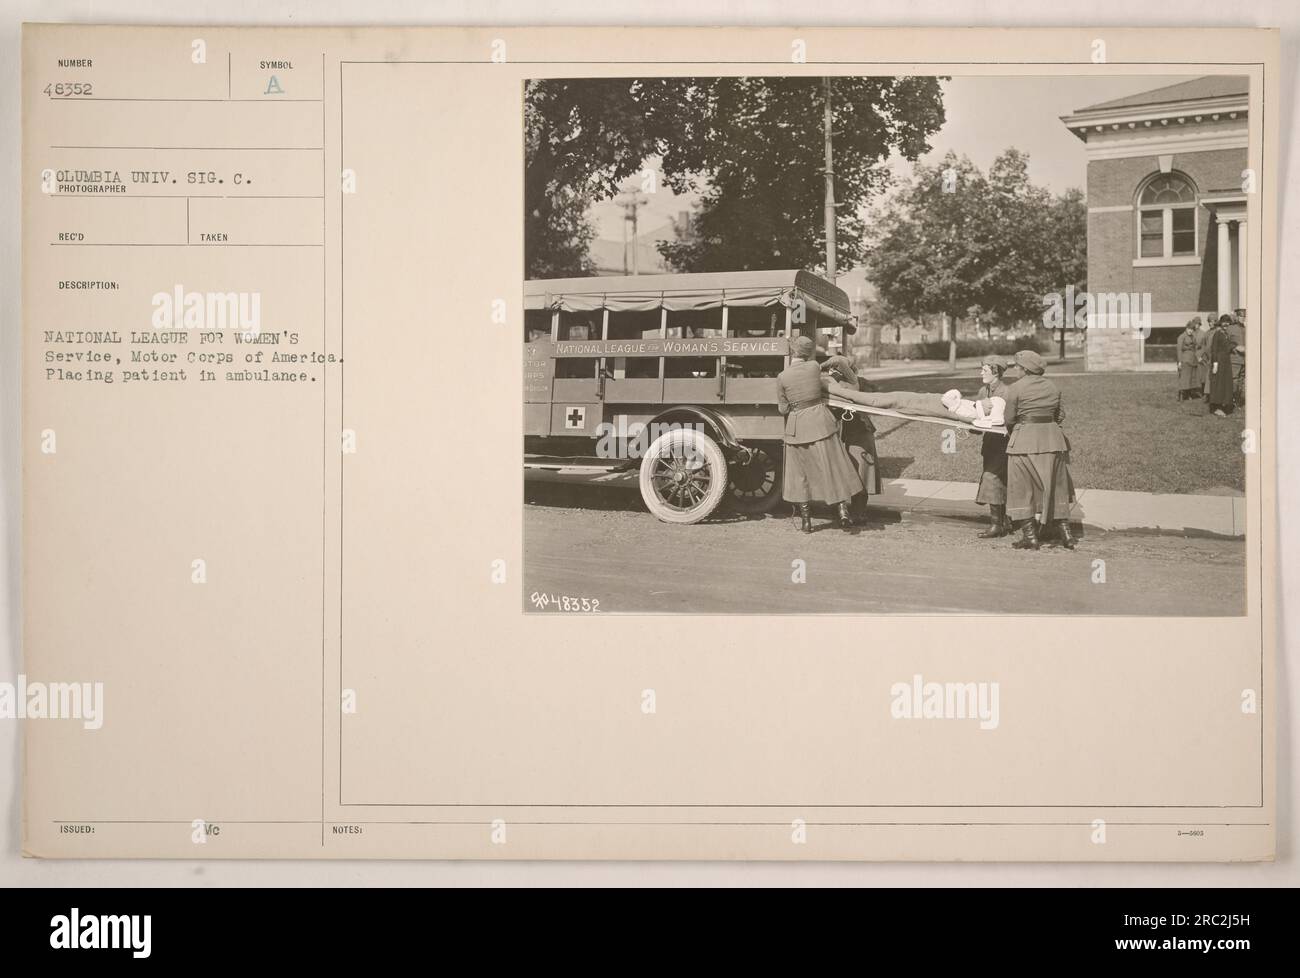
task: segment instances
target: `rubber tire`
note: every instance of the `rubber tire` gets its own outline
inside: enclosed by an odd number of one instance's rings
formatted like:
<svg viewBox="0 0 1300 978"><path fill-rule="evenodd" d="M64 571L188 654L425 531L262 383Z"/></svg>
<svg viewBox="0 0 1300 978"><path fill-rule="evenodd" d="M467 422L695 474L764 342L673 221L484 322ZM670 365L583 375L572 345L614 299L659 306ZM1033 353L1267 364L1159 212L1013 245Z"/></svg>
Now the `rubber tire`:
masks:
<svg viewBox="0 0 1300 978"><path fill-rule="evenodd" d="M775 448L767 444L760 446L775 462L775 481L770 494L758 500L741 501L733 492L729 492L727 499L729 506L737 512L747 515L759 515L770 513L783 501L783 466L782 447L779 443Z"/></svg>
<svg viewBox="0 0 1300 978"><path fill-rule="evenodd" d="M701 522L714 512L727 494L728 476L726 460L721 449L713 439L702 433L688 428L667 431L651 444L642 460L639 477L641 495L649 511L660 520L667 523L687 525ZM686 510L670 507L659 498L653 487L651 476L656 458L689 448L699 454L712 476L709 489L705 496L696 506Z"/></svg>

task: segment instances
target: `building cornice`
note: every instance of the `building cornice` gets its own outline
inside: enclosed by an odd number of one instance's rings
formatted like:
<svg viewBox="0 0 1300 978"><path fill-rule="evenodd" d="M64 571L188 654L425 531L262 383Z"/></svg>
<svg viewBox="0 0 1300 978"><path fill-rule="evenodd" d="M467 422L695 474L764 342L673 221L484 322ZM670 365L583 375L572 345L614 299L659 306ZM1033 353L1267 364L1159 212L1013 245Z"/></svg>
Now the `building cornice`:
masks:
<svg viewBox="0 0 1300 978"><path fill-rule="evenodd" d="M1141 157L1248 148L1248 129L1243 125L1239 128L1214 130L1169 131L1164 129L1142 130L1144 135L1111 140L1089 142L1085 150L1087 161Z"/></svg>
<svg viewBox="0 0 1300 978"><path fill-rule="evenodd" d="M1243 94L1101 110L1082 111L1059 117L1076 137L1086 142L1091 136L1126 130L1153 129L1179 129L1246 119L1249 98Z"/></svg>

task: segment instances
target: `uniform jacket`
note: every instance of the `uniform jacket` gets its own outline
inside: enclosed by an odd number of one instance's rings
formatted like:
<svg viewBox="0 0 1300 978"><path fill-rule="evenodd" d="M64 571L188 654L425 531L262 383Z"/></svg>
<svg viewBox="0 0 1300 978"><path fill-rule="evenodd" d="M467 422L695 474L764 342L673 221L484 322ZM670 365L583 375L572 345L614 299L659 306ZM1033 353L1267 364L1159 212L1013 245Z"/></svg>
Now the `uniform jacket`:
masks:
<svg viewBox="0 0 1300 978"><path fill-rule="evenodd" d="M830 357L820 365L823 376L823 385L829 388L841 385L853 390L863 391L864 385L858 377L853 363L849 358L842 355L836 355ZM845 423L841 430L842 438L846 433L846 428L855 426L864 428L871 432L876 430L869 414L859 412L854 414L854 421Z"/></svg>
<svg viewBox="0 0 1300 978"><path fill-rule="evenodd" d="M982 435L981 453L983 458L993 458L1005 454L1009 437L997 433L989 432ZM982 385L975 400L982 400L994 397L1001 397L1006 401L1010 387L999 378L994 380L991 384Z"/></svg>
<svg viewBox="0 0 1300 978"><path fill-rule="evenodd" d="M1059 423L1064 417L1061 395L1055 384L1042 375L1029 374L1010 386L1006 395L1005 420L1011 431L1006 454L1032 454L1068 451L1068 444Z"/></svg>
<svg viewBox="0 0 1300 978"><path fill-rule="evenodd" d="M827 404L827 396L823 386L821 369L814 360L794 362L778 375L778 410L786 417L784 438L785 444L805 444L823 439L837 432L836 421Z"/></svg>
<svg viewBox="0 0 1300 978"><path fill-rule="evenodd" d="M1233 346L1231 353L1231 361L1234 367L1242 365L1245 361L1245 331L1243 327L1234 323L1227 327L1227 335Z"/></svg>
<svg viewBox="0 0 1300 978"><path fill-rule="evenodd" d="M1182 364L1193 365L1198 364L1200 356L1198 349L1200 345L1195 335L1189 336L1185 330L1178 335L1176 343L1177 363Z"/></svg>
<svg viewBox="0 0 1300 978"><path fill-rule="evenodd" d="M1209 347L1213 330L1212 329L1199 329L1196 331L1195 346L1199 362L1203 364L1207 363L1209 358Z"/></svg>
<svg viewBox="0 0 1300 978"><path fill-rule="evenodd" d="M833 355L820 364L820 369L831 383L838 382L857 390L858 382L856 371L851 360L843 355Z"/></svg>

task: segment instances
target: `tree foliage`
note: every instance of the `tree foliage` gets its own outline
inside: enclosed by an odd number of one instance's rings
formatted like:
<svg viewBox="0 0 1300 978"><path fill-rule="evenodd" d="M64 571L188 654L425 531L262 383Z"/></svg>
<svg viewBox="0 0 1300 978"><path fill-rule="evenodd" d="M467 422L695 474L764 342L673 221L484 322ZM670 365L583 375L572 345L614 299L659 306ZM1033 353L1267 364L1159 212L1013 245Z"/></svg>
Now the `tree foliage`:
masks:
<svg viewBox="0 0 1300 978"><path fill-rule="evenodd" d="M545 112L564 110L561 104L550 105L546 100L547 92L529 81L525 94L525 262L527 278L551 278L588 275L594 273L594 265L587 251L597 231L587 215L593 197L585 183L576 186L564 183L558 161L563 149L556 142Z"/></svg>
<svg viewBox="0 0 1300 978"><path fill-rule="evenodd" d="M1073 284L1080 288L1086 277L1086 211L1081 192L1073 189L1057 197L1029 181L1027 156L1014 148L997 157L986 176L968 159L949 152L938 166L915 166L912 180L877 215L875 233L868 261L868 276L890 306L913 315L945 314L955 319L977 314L982 322L1008 325L1039 317L1045 296Z"/></svg>
<svg viewBox="0 0 1300 978"><path fill-rule="evenodd" d="M702 194L687 234L660 247L672 267L686 271L821 267L824 263L823 84L821 78L728 78L548 79L529 82L526 91L526 259L529 276L573 263L570 256L590 242L565 238L578 225L570 215L579 200L608 199L651 158L658 158L671 190ZM912 160L929 149L927 139L944 123L944 112L937 78L854 77L833 79L832 95L838 251L843 268L863 258L861 209L887 179L882 163L894 152Z"/></svg>

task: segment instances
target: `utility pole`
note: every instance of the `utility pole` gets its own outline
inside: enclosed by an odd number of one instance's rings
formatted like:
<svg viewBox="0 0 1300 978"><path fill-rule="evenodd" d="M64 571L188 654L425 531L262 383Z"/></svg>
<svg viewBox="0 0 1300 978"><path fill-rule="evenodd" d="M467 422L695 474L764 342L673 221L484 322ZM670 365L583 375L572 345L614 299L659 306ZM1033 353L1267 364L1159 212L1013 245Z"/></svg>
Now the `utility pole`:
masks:
<svg viewBox="0 0 1300 978"><path fill-rule="evenodd" d="M629 191L625 191L623 195L615 201L625 209L624 226L624 274L628 274L628 222L631 222L631 275L639 275L638 262L638 209L648 202L640 196L640 191L635 188Z"/></svg>
<svg viewBox="0 0 1300 978"><path fill-rule="evenodd" d="M942 326L943 332L949 343L949 355L948 359L950 372L956 372L957 350L957 342L956 338L957 318L945 312L942 316Z"/></svg>
<svg viewBox="0 0 1300 978"><path fill-rule="evenodd" d="M623 244L622 254L623 266L623 274L627 276L629 271L628 256L628 230L626 216L622 222Z"/></svg>
<svg viewBox="0 0 1300 978"><path fill-rule="evenodd" d="M632 274L635 275L639 274L638 262L638 216L639 202L634 192L632 201L628 205L630 211L631 229L632 255Z"/></svg>
<svg viewBox="0 0 1300 978"><path fill-rule="evenodd" d="M832 99L832 83L830 77L824 77L824 86L825 206L826 271L828 280L834 285L837 275L836 240L836 225L834 185L832 128L833 124Z"/></svg>

